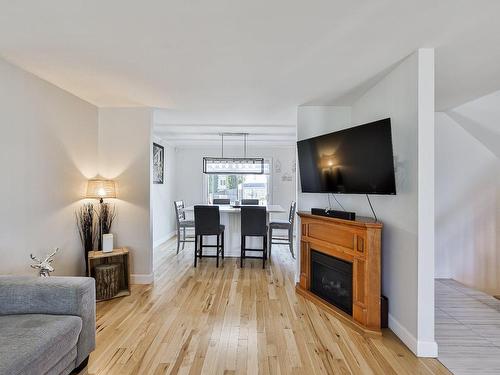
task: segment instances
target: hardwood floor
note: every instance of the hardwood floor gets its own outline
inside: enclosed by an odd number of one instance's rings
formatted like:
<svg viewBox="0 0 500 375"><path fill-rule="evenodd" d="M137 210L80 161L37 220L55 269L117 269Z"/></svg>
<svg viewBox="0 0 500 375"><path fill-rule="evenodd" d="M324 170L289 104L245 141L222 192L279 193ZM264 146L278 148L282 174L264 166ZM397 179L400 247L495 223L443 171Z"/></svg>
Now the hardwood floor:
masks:
<svg viewBox="0 0 500 375"><path fill-rule="evenodd" d="M193 249L189 246L176 257L174 240L155 250L155 284L148 286L133 286L131 296L99 303L97 307L97 347L91 356L88 368L82 374L278 374L450 374L436 359L417 359L390 331L385 331L382 337L363 336L295 293L293 276L294 264L286 247L273 246L272 260L263 271L260 261L247 259L245 269L240 269L237 258L226 258L220 268L216 269L214 259L203 259L197 268L193 269Z"/></svg>

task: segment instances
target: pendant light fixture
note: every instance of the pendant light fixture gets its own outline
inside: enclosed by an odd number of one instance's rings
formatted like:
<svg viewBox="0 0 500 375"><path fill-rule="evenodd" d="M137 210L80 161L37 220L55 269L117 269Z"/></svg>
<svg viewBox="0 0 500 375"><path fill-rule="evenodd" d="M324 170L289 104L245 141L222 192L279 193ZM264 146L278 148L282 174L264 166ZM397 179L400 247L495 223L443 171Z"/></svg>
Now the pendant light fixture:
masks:
<svg viewBox="0 0 500 375"><path fill-rule="evenodd" d="M221 133L221 157L203 157L203 173L208 174L264 174L264 159L260 158L246 157L247 145L247 139L248 133ZM235 157L227 158L224 157L224 136L242 136L244 141L244 156L236 158Z"/></svg>

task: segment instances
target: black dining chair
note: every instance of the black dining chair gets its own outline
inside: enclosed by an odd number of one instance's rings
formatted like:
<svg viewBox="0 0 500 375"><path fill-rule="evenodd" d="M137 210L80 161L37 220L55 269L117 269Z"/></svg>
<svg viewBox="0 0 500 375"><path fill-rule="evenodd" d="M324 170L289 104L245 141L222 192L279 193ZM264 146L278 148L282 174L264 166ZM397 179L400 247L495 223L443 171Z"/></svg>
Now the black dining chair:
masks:
<svg viewBox="0 0 500 375"><path fill-rule="evenodd" d="M263 260L262 268L265 268L265 262L267 258L267 245L268 241L267 234L267 227L266 223L267 219L266 207L248 206L241 206L241 246L240 267L243 267L243 262L245 258L255 258ZM246 248L246 236L259 237L263 237L263 249L256 249ZM262 251L262 257L254 256L247 256L246 251Z"/></svg>
<svg viewBox="0 0 500 375"><path fill-rule="evenodd" d="M216 205L229 205L230 203L230 199L222 198L214 198L213 200L213 204Z"/></svg>
<svg viewBox="0 0 500 375"><path fill-rule="evenodd" d="M259 199L242 199L241 201L241 205L259 205Z"/></svg>
<svg viewBox="0 0 500 375"><path fill-rule="evenodd" d="M186 220L185 211L184 201L180 200L181 201L174 201L174 205L175 209L177 225L177 255L179 252L181 242L183 251L186 242L194 242L194 237L186 237L186 229L194 229L195 225L193 220ZM182 238L181 235L181 229L182 231Z"/></svg>
<svg viewBox="0 0 500 375"><path fill-rule="evenodd" d="M284 244L289 246L290 251L293 258L295 258L293 250L293 237L294 223L296 207L296 202L292 202L290 208L288 220L274 220L270 222L269 227L269 234L270 244L269 253L269 257L271 257L271 250L273 244ZM287 230L288 234L287 237L273 237L273 230Z"/></svg>
<svg viewBox="0 0 500 375"><path fill-rule="evenodd" d="M208 257L216 257L216 266L219 267L219 253L224 260L224 234L225 226L220 224L219 206L199 205L194 206L195 226L195 250L194 267L197 267L197 258ZM216 245L203 245L203 236L216 236L217 240ZM203 248L215 248L216 252L215 255L203 255ZM198 243L199 245L199 251L198 248Z"/></svg>

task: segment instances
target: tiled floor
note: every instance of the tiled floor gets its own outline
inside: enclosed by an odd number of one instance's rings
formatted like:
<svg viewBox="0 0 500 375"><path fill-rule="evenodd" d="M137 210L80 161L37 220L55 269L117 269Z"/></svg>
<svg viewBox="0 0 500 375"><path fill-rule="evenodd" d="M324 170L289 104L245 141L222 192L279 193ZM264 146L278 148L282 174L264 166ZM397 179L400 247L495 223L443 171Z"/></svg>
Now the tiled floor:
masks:
<svg viewBox="0 0 500 375"><path fill-rule="evenodd" d="M436 292L436 339L439 350L438 358L449 370L458 375L463 374L500 374L500 301L482 292L469 288L458 282L450 279L437 279L435 284Z"/></svg>

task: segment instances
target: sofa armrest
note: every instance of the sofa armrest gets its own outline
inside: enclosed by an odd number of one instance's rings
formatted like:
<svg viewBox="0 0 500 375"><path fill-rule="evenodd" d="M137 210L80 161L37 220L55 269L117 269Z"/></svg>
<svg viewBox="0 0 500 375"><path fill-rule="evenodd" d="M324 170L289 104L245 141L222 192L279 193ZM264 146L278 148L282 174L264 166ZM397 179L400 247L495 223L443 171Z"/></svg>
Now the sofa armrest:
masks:
<svg viewBox="0 0 500 375"><path fill-rule="evenodd" d="M82 328L77 345L77 367L95 349L95 327L96 323L95 306L95 282L93 278L81 277L46 277L0 276L0 315L35 314L68 315L79 316L82 320Z"/></svg>

